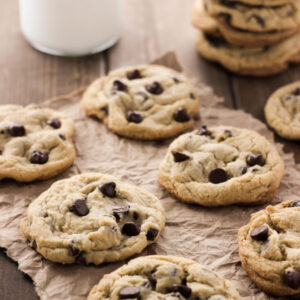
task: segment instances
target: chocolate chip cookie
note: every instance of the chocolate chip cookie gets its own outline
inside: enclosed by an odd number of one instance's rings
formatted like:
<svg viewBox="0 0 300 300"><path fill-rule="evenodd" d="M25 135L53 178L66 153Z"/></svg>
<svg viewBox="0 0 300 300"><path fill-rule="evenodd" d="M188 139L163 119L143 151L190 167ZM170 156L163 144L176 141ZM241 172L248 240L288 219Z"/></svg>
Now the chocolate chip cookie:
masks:
<svg viewBox="0 0 300 300"><path fill-rule="evenodd" d="M278 134L284 138L295 140L300 140L300 81L287 85L282 87L273 93L270 97L265 107L265 116L268 123Z"/></svg>
<svg viewBox="0 0 300 300"><path fill-rule="evenodd" d="M84 95L82 102L82 106L88 116L95 116L101 120L114 132L125 137L145 140L162 139L171 137L181 133L191 126L198 117L198 113L199 106L197 93L195 87L189 83L186 77L182 74L171 69L157 65L144 65L118 69L111 72L108 75L97 80L89 87Z"/></svg>
<svg viewBox="0 0 300 300"><path fill-rule="evenodd" d="M292 29L288 30L274 30L271 32L255 32L244 30L239 29L234 27L227 22L224 18L216 20L208 15L204 8L203 0L197 0L194 5L192 13L192 23L196 28L201 30L206 34L217 37L223 36L225 40L229 43L233 45L245 47L258 47L269 46L277 43L289 37L299 31L299 28Z"/></svg>
<svg viewBox="0 0 300 300"><path fill-rule="evenodd" d="M294 296L296 300L300 298L300 199L293 201L287 201L275 206L270 206L252 215L250 223L243 227L239 231L239 253L242 264L242 266L252 280L264 291L273 295L280 296Z"/></svg>
<svg viewBox="0 0 300 300"><path fill-rule="evenodd" d="M27 212L27 216L21 222L21 229L33 248L48 260L65 264L78 263L99 265L105 262L112 262L122 260L140 252L147 246L155 242L164 226L165 222L165 216L163 208L159 200L149 193L137 187L126 184L111 176L94 173L88 173L74 176L70 178L58 181L31 203Z"/></svg>
<svg viewBox="0 0 300 300"><path fill-rule="evenodd" d="M300 24L300 3L296 1L271 7L254 6L243 3L224 0L211 0L206 2L207 11L210 16L219 19L224 20L233 27L254 32L270 32L274 29L279 31L299 28Z"/></svg>
<svg viewBox="0 0 300 300"><path fill-rule="evenodd" d="M226 68L241 75L264 76L274 75L283 71L288 67L288 63L293 61L295 56L299 54L300 44L300 32L294 35L277 44L266 47L249 48L234 46L230 44L223 39L214 37L207 35L202 32L199 32L198 38L196 46L199 54L209 60L217 62L224 66Z"/></svg>
<svg viewBox="0 0 300 300"><path fill-rule="evenodd" d="M168 256L143 256L135 259L113 272L104 276L96 286L91 290L87 300L102 300L107 299L111 300L128 299L139 299L144 300L149 299L165 299L169 300L176 299L189 299L193 300L200 299L224 299L237 300L241 299L240 295L228 280L226 280L218 274L204 266L194 261L182 257Z"/></svg>
<svg viewBox="0 0 300 300"><path fill-rule="evenodd" d="M72 120L64 114L48 108L41 108L35 105L30 105L26 107L15 105L0 105L0 179L9 178L24 182L47 179L56 175L72 165L75 158L75 150L72 142L72 138L74 131L74 124Z"/></svg>
<svg viewBox="0 0 300 300"><path fill-rule="evenodd" d="M284 164L276 150L265 138L254 131L227 126L221 126L209 128L203 126L198 130L184 134L172 142L162 163L159 170L159 182L168 191L184 202L200 204L206 206L219 206L235 204L256 204L270 201L279 185L284 171Z"/></svg>

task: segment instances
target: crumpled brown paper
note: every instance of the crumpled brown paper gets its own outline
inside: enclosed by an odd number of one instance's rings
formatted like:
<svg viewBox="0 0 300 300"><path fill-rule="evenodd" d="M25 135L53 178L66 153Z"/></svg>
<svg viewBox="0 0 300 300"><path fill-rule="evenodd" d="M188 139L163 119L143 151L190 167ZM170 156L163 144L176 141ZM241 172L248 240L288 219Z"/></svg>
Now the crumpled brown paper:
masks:
<svg viewBox="0 0 300 300"><path fill-rule="evenodd" d="M166 211L167 219L166 226L158 242L144 251L142 255L151 254L166 254L182 256L193 259L210 267L221 274L235 285L244 299L273 299L259 290L251 281L241 267L238 256L237 230L249 221L250 215L264 206L248 207L233 206L222 208L206 208L194 205L185 204L173 198L159 186L157 178L159 165L171 140L160 142L143 142L126 139L111 133L101 122L85 116L79 105L81 93L76 92L70 95L47 101L43 104L66 113L75 120L76 128L75 142L77 153L76 161L72 167L56 178L42 182L27 184L5 181L0 184L0 246L7 249L7 255L18 262L20 270L26 273L33 279L38 295L45 300L57 300L64 299L80 300L85 299L93 285L97 283L103 275L121 266L124 262L95 266L62 265L53 263L44 259L28 246L19 228L20 219L25 215L28 206L39 194L47 189L54 181L84 172L101 172L114 175L127 182L143 188L151 192L161 199ZM273 136L264 124L244 112L226 109L220 105L221 99L215 96L209 87L199 85L201 108L201 120L194 126L199 128L200 124L215 125L222 124L255 129L273 142ZM285 162L286 172L272 205L286 199L299 199L300 193L300 176L296 169L292 154L283 154L281 144L277 146ZM174 54L157 61L180 70L180 66L176 61Z"/></svg>

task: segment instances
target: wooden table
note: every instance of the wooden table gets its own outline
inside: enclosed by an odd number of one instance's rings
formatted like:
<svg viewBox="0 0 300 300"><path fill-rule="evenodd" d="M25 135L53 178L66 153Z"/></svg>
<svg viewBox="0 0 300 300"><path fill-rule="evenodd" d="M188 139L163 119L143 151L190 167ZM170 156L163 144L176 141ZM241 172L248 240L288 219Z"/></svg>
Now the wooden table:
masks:
<svg viewBox="0 0 300 300"><path fill-rule="evenodd" d="M270 78L258 79L237 76L224 70L220 66L205 61L197 55L194 45L195 31L190 24L190 11L194 0L125 0L123 12L124 22L122 39L115 47L101 54L79 58L60 58L42 54L34 50L25 42L20 31L18 19L18 5L17 0L0 0L0 104L12 103L27 104L34 102L38 103L48 98L67 93L80 87L85 86L98 77L105 74L110 70L120 66L149 62L167 51L175 50L185 70L214 89L216 94L224 97L226 106L235 109L243 109L259 119L264 121L263 107L269 95L280 86L296 80L300 78L300 66L293 66L288 70L280 75ZM33 300L38 298L34 290L33 285L29 278L17 269L17 264L11 261L5 254L5 250L0 250L0 299L5 300L27 299ZM297 162L300 162L299 142L287 142L277 137L279 142L285 142L285 151L295 153Z"/></svg>

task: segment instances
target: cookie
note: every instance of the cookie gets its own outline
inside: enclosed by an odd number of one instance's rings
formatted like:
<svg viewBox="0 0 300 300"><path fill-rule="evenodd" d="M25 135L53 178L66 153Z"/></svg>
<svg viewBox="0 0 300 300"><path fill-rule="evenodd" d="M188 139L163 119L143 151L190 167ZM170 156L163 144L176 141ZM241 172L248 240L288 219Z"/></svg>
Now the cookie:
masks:
<svg viewBox="0 0 300 300"><path fill-rule="evenodd" d="M195 2L192 12L192 24L198 29L202 31L207 34L218 37L223 36L225 40L229 43L233 45L245 47L257 47L268 46L279 42L294 34L299 31L299 28L289 30L279 31L274 31L265 33L263 32L253 32L239 29L235 28L229 24L226 20L217 20L209 16L205 10L204 11L203 0L199 0Z"/></svg>
<svg viewBox="0 0 300 300"><path fill-rule="evenodd" d="M279 185L284 171L284 164L276 150L264 137L251 130L244 129L227 126L220 126L208 128L204 125L198 130L184 134L172 142L162 163L159 170L159 182L168 191L184 202L200 204L206 206L221 206L235 204L256 204L271 201Z"/></svg>
<svg viewBox="0 0 300 300"><path fill-rule="evenodd" d="M252 280L264 291L273 295L280 296L293 296L300 300L300 200L295 201L287 201L275 206L270 206L252 215L250 223L243 227L239 231L239 253L242 264L242 266Z"/></svg>
<svg viewBox="0 0 300 300"><path fill-rule="evenodd" d="M75 149L72 143L72 138L74 131L74 124L72 120L64 114L48 108L41 108L35 105L30 105L25 107L16 105L0 105L0 180L8 178L23 182L27 182L47 179L60 173L71 165L75 158Z"/></svg>
<svg viewBox="0 0 300 300"><path fill-rule="evenodd" d="M288 63L293 61L295 56L299 54L300 48L300 32L291 37L275 45L268 47L246 48L231 45L221 38L212 37L201 32L199 32L196 48L200 55L209 60L214 61L219 63L229 70L242 75L259 76L267 76L277 74L283 71L288 67Z"/></svg>
<svg viewBox="0 0 300 300"><path fill-rule="evenodd" d="M242 3L224 0L211 0L206 2L206 6L208 14L213 17L221 20L225 20L233 27L254 32L270 32L273 30L281 31L299 28L300 24L300 4L297 0L292 3L288 3L273 7L262 7L264 6L255 7Z"/></svg>
<svg viewBox="0 0 300 300"><path fill-rule="evenodd" d="M152 255L154 256L146 256L137 258L113 272L104 276L97 285L92 288L87 300L102 300L107 299L111 300L128 299L166 299L170 300L174 299L210 299L237 300L241 299L240 295L229 281L225 279L215 272L196 262L182 257Z"/></svg>
<svg viewBox="0 0 300 300"><path fill-rule="evenodd" d="M182 74L171 69L157 65L144 65L118 69L111 72L106 76L99 79L92 83L84 95L82 102L82 106L88 116L95 116L104 122L110 130L122 136L130 138L145 140L165 139L181 133L194 124L194 119L198 119L199 109L198 97L195 87L189 83L186 77Z"/></svg>
<svg viewBox="0 0 300 300"><path fill-rule="evenodd" d="M140 252L147 246L155 242L164 226L165 222L165 213L159 200L149 193L137 187L126 184L111 176L95 173L88 173L74 176L70 178L58 181L31 203L27 212L27 216L21 220L21 229L33 248L45 258L54 262L66 264L79 263L100 265L105 262L112 262L122 260Z"/></svg>
<svg viewBox="0 0 300 300"><path fill-rule="evenodd" d="M265 115L267 122L278 134L284 138L295 140L300 140L300 80L291 84L282 87L273 93L268 100L265 107Z"/></svg>

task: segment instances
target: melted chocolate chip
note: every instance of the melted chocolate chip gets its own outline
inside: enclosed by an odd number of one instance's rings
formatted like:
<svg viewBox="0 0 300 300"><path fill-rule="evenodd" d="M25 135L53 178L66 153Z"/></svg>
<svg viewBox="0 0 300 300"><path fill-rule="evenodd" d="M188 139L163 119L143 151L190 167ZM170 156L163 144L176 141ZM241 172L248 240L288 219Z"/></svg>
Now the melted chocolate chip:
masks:
<svg viewBox="0 0 300 300"><path fill-rule="evenodd" d="M129 80L139 79L143 77L142 76L139 70L136 69L132 71L127 73L126 75Z"/></svg>
<svg viewBox="0 0 300 300"><path fill-rule="evenodd" d="M63 134L59 134L59 138L64 141L66 140L66 138Z"/></svg>
<svg viewBox="0 0 300 300"><path fill-rule="evenodd" d="M251 166L258 165L263 166L265 163L265 161L262 155L262 154L253 153L249 155L248 156L246 160L248 165Z"/></svg>
<svg viewBox="0 0 300 300"><path fill-rule="evenodd" d="M11 136L16 137L26 136L24 135L26 134L25 127L23 125L15 123L16 124L13 124L9 127L8 132Z"/></svg>
<svg viewBox="0 0 300 300"><path fill-rule="evenodd" d="M265 22L263 18L256 14L254 14L250 16L249 20L253 18L254 18L259 25L263 28L265 27Z"/></svg>
<svg viewBox="0 0 300 300"><path fill-rule="evenodd" d="M242 166L241 174L243 175L247 173L247 168L245 165L243 168Z"/></svg>
<svg viewBox="0 0 300 300"><path fill-rule="evenodd" d="M190 297L192 292L191 288L190 288L185 285L177 284L173 284L172 288L171 289L172 292L179 293L185 298L186 298L186 299Z"/></svg>
<svg viewBox="0 0 300 300"><path fill-rule="evenodd" d="M195 99L195 95L192 93L190 93L190 97L191 99Z"/></svg>
<svg viewBox="0 0 300 300"><path fill-rule="evenodd" d="M89 212L89 210L86 203L86 200L82 200L76 200L70 208L70 211L75 213L76 215L80 216L84 216L88 214Z"/></svg>
<svg viewBox="0 0 300 300"><path fill-rule="evenodd" d="M187 155L183 153L176 151L172 150L174 151L171 151L172 154L174 158L175 163L176 162L182 162L187 160L191 158Z"/></svg>
<svg viewBox="0 0 300 300"><path fill-rule="evenodd" d="M134 223L132 222L128 222L124 224L122 228L122 234L125 235L130 236L134 236L139 235L140 231L140 228Z"/></svg>
<svg viewBox="0 0 300 300"><path fill-rule="evenodd" d="M115 80L113 83L113 87L112 90L115 91L122 91L126 92L128 88L126 87L128 86L119 80Z"/></svg>
<svg viewBox="0 0 300 300"><path fill-rule="evenodd" d="M201 128L198 132L198 135L211 136L211 131L208 130L206 125L201 126Z"/></svg>
<svg viewBox="0 0 300 300"><path fill-rule="evenodd" d="M146 88L147 91L152 94L157 95L162 94L164 90L163 89L159 82L156 82L156 81L152 83L147 85Z"/></svg>
<svg viewBox="0 0 300 300"><path fill-rule="evenodd" d="M70 256L76 256L80 254L80 250L71 246L69 246L68 251Z"/></svg>
<svg viewBox="0 0 300 300"><path fill-rule="evenodd" d="M300 200L296 200L291 202L290 201L289 207L300 207Z"/></svg>
<svg viewBox="0 0 300 300"><path fill-rule="evenodd" d="M264 225L261 226L256 228L251 231L250 235L252 239L260 241L266 241L268 238L268 226Z"/></svg>
<svg viewBox="0 0 300 300"><path fill-rule="evenodd" d="M100 109L100 110L107 115L108 115L109 111L109 107L107 106L105 106Z"/></svg>
<svg viewBox="0 0 300 300"><path fill-rule="evenodd" d="M173 79L176 84L180 83L180 80L176 78L173 78Z"/></svg>
<svg viewBox="0 0 300 300"><path fill-rule="evenodd" d="M45 164L48 160L48 154L45 152L38 151L34 151L31 156L30 158L30 162L33 164Z"/></svg>
<svg viewBox="0 0 300 300"><path fill-rule="evenodd" d="M175 112L173 116L175 121L183 123L184 122L188 122L190 119L190 117L187 112L185 108L178 108Z"/></svg>
<svg viewBox="0 0 300 300"><path fill-rule="evenodd" d="M300 87L298 87L293 91L293 95L298 96L300 95Z"/></svg>
<svg viewBox="0 0 300 300"><path fill-rule="evenodd" d="M84 265L86 264L85 253L83 250L81 253L80 251L80 254L76 257L75 262L76 264L80 265Z"/></svg>
<svg viewBox="0 0 300 300"><path fill-rule="evenodd" d="M112 209L113 212L118 213L128 213L130 208L130 206L128 205L117 205L119 206L114 206Z"/></svg>
<svg viewBox="0 0 300 300"><path fill-rule="evenodd" d="M118 213L114 212L113 211L113 216L115 217L117 224L120 220L120 217Z"/></svg>
<svg viewBox="0 0 300 300"><path fill-rule="evenodd" d="M52 119L47 121L47 125L48 125L54 128L55 129L57 129L61 127L61 123L59 119L58 118L54 118Z"/></svg>
<svg viewBox="0 0 300 300"><path fill-rule="evenodd" d="M225 130L225 134L226 133L228 137L232 137L233 136L231 131L229 130Z"/></svg>
<svg viewBox="0 0 300 300"><path fill-rule="evenodd" d="M209 180L211 183L218 184L227 181L228 177L226 171L224 169L220 168L216 168L212 170L209 175Z"/></svg>
<svg viewBox="0 0 300 300"><path fill-rule="evenodd" d="M35 240L33 240L32 243L32 247L35 251L37 248L37 244Z"/></svg>
<svg viewBox="0 0 300 300"><path fill-rule="evenodd" d="M98 186L99 190L103 193L102 194L108 197L112 198L116 197L116 183L114 182L108 182L103 184L102 184Z"/></svg>
<svg viewBox="0 0 300 300"><path fill-rule="evenodd" d="M120 299L128 299L139 298L140 294L140 288L138 287L126 287L121 290L120 291L120 295L119 293Z"/></svg>
<svg viewBox="0 0 300 300"><path fill-rule="evenodd" d="M135 111L131 110L132 111L128 111L127 114L127 120L130 122L137 123L141 123L143 119L141 115Z"/></svg>
<svg viewBox="0 0 300 300"><path fill-rule="evenodd" d="M137 94L142 97L144 101L148 100L148 96L145 92L141 91L140 90Z"/></svg>
<svg viewBox="0 0 300 300"><path fill-rule="evenodd" d="M286 284L293 289L298 289L300 286L300 272L295 270L290 270L292 271L286 271L286 272L283 279Z"/></svg>
<svg viewBox="0 0 300 300"><path fill-rule="evenodd" d="M137 212L133 212L133 219L136 220L140 217L139 216Z"/></svg>
<svg viewBox="0 0 300 300"><path fill-rule="evenodd" d="M156 238L158 234L158 230L154 228L149 228L149 229L146 235L148 241L152 241L156 239L154 238Z"/></svg>

